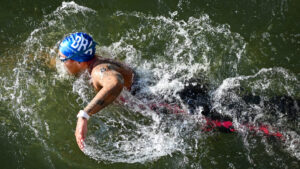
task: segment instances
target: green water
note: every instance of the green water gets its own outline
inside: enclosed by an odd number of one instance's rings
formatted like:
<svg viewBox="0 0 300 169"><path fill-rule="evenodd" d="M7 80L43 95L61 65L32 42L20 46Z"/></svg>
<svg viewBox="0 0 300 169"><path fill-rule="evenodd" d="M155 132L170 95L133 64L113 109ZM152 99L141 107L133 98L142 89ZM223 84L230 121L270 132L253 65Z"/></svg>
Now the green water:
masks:
<svg viewBox="0 0 300 169"><path fill-rule="evenodd" d="M292 110L293 118L279 112L279 104L267 102L275 97L287 96L292 99L290 105L299 104L300 92L300 1L294 0L248 0L244 1L232 0L225 1L217 0L159 0L153 1L131 0L88 0L71 2L55 1L14 1L0 0L0 131L1 169L24 168L28 169L41 168L121 168L173 168L279 168L300 168L300 148L299 107ZM135 97L125 92L121 94L137 104L142 104L143 97L150 93L166 99L176 97L188 79L199 79L209 87L208 91L213 107L221 113L231 116L237 126L247 119L254 123L271 125L285 135L285 141L264 136L262 133L254 134L246 130L229 134L216 131L207 133L199 130L203 124L200 113L189 117L164 114L158 115L150 110L143 110L133 106L126 106L115 103L93 117L89 122L89 131L86 143L88 150L83 154L77 147L74 135L76 123L76 113L92 99L95 93L88 83L88 78L86 74L76 78L64 75L59 62L55 66L50 66L50 61L56 58L57 45L64 35L78 31L89 32L98 43L97 53L123 61L136 69L144 82L140 85L145 89ZM261 97L261 103L246 103L241 96L246 93Z"/></svg>

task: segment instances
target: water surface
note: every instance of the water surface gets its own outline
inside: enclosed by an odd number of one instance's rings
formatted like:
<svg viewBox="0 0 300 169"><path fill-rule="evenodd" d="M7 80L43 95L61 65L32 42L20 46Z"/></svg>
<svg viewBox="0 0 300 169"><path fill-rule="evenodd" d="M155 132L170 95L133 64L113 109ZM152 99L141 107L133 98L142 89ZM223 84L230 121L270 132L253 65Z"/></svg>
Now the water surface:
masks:
<svg viewBox="0 0 300 169"><path fill-rule="evenodd" d="M0 158L2 168L131 168L280 168L300 168L299 134L300 76L300 26L300 1L292 0L258 1L254 0L240 1L235 0L225 1L160 0L146 1L131 0L123 1L51 1L4 1L0 1L0 87L0 148L3 155ZM76 113L86 105L96 95L88 82L89 78L87 72L77 78L66 75L59 61L55 63L58 44L64 35L78 31L88 32L98 42L97 53L103 56L118 59L135 68L140 77L142 90L135 96L125 91L121 95L135 104L124 105L117 102L98 113L89 122L89 131L86 143L87 149L83 154L77 147L74 135L76 123ZM207 132L200 129L205 125L201 111L204 107L198 106L193 115L158 114L150 109L143 109L137 105L145 105L153 101L149 96L170 102L174 100L187 112L188 105L177 94L184 88L189 80L207 86L207 95L212 107L222 114L232 118L234 126L240 129L234 133L225 133L217 131ZM245 122L257 126L264 125L271 126L270 130L283 133L284 140L268 136L261 132L252 132L242 126Z"/></svg>

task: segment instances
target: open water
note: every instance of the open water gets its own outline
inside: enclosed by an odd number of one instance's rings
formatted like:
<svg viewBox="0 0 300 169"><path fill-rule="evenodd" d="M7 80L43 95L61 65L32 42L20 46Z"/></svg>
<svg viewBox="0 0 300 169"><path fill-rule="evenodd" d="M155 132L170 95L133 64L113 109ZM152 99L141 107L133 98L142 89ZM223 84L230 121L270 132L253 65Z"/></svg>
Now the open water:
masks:
<svg viewBox="0 0 300 169"><path fill-rule="evenodd" d="M0 0L0 154L1 169L63 169L67 168L80 169L190 169L228 168L267 169L300 168L300 100L300 0L294 0L153 0L83 0L79 1L37 0ZM88 32L98 42L97 53L103 56L118 59L133 67L139 73L142 90L135 96L125 91L121 95L137 105L147 104L150 95L168 101L175 99L185 111L189 111L184 101L180 100L178 93L184 88L188 81L205 85L208 98L212 108L233 119L233 124L239 131L232 133L227 133L216 131L207 132L200 129L205 125L201 111L204 107L198 106L193 115L158 114L150 109L142 109L138 106L129 106L116 102L91 118L89 122L89 131L86 141L86 152L81 152L77 146L74 135L77 112L89 102L95 94L88 82L89 77L87 73L75 78L66 74L62 65L57 59L57 45L64 35L79 31ZM262 132L254 132L243 126L245 122L254 126L270 126L269 130L282 133L283 137L279 138L267 135Z"/></svg>

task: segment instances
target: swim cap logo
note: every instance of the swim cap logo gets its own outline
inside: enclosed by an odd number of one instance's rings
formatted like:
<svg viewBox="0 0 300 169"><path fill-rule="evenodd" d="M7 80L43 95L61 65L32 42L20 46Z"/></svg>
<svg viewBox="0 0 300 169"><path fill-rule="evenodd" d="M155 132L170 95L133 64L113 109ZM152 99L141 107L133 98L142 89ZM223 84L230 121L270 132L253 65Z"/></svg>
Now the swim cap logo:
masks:
<svg viewBox="0 0 300 169"><path fill-rule="evenodd" d="M73 43L71 44L71 48L72 47L78 50L79 51L78 49L77 49L81 40L81 37L80 36L76 36L75 41L72 36L70 37L73 39Z"/></svg>
<svg viewBox="0 0 300 169"><path fill-rule="evenodd" d="M93 42L94 41L90 41L90 45L89 42L89 40L85 39L82 35L80 36L76 36L76 37L72 44L71 43L71 47L72 47L78 51L78 52L81 51L81 49L83 48L82 52L83 50L84 52L85 50L84 54L87 54L92 55L93 51L93 49L89 47L91 47L91 46ZM85 52L86 48L87 50L87 45L89 49L90 48L90 49L86 51ZM73 40L73 37L72 38Z"/></svg>

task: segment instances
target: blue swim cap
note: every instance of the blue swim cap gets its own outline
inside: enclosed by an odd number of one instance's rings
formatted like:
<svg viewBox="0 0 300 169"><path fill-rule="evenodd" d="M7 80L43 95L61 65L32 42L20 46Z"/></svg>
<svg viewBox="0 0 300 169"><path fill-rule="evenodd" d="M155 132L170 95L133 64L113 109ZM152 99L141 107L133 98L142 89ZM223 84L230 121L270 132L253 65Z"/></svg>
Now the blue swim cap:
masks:
<svg viewBox="0 0 300 169"><path fill-rule="evenodd" d="M69 59L74 60L79 62L83 62L91 60L94 56L95 52L95 47L97 43L93 41L92 37L85 33L81 32L76 32L78 33L73 33L64 38L59 47L59 51L67 57L63 60L67 60Z"/></svg>

